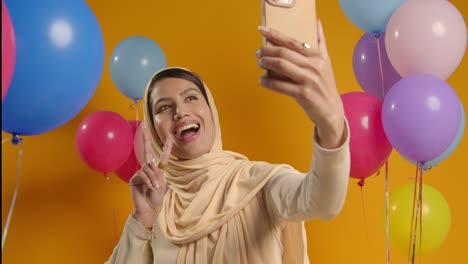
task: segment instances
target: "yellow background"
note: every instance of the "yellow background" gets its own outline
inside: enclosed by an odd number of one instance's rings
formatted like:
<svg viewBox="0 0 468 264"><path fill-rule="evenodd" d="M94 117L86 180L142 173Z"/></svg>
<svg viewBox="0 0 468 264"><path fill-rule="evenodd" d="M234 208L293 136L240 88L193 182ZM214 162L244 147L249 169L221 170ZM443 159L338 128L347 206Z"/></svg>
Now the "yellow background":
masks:
<svg viewBox="0 0 468 264"><path fill-rule="evenodd" d="M258 78L262 73L256 65L255 50L261 46L261 38L256 28L261 22L261 0L218 1L87 0L97 17L103 30L106 50L106 63L103 76L96 93L84 110L64 126L43 135L25 138L20 187L16 206L2 258L7 263L103 263L109 256L115 244L113 214L115 209L117 231L119 236L132 207L128 185L112 173L109 182L99 173L91 169L80 159L75 146L75 133L79 122L92 112L99 110L115 111L128 119L134 119L136 113L129 108L130 100L121 94L111 81L108 61L113 48L126 37L138 35L150 37L163 48L170 66L181 65L192 69L201 75L213 92L220 114L225 148L243 153L253 160L288 163L303 171L307 170L311 156L311 144L312 126L303 112L292 99L269 92L258 85ZM364 222L360 190L355 179L350 180L349 190L343 212L331 222L313 221L307 223L310 259L312 263L385 263L385 230L382 219L385 199L384 178L382 174L368 179L364 189L364 205L366 217ZM466 201L468 178L466 166L468 143L465 137L456 151L446 161L425 175L425 182L437 188L446 198L451 208L452 223L448 237L439 250L422 260L425 264L446 263L468 263L468 256L465 251L468 232L468 207ZM322 19L340 93L361 90L353 74L352 55L355 45L363 33L346 18L337 1L319 0L317 4L318 17ZM2 229L5 222L15 183L18 148L6 142L2 147ZM414 177L414 168L394 151L390 160L390 190ZM468 60L466 56L457 70L448 81L458 94L466 108L468 104ZM468 18L468 2L463 0L452 1L464 16ZM405 255L392 250L392 263L405 263ZM10 136L3 132L2 139Z"/></svg>

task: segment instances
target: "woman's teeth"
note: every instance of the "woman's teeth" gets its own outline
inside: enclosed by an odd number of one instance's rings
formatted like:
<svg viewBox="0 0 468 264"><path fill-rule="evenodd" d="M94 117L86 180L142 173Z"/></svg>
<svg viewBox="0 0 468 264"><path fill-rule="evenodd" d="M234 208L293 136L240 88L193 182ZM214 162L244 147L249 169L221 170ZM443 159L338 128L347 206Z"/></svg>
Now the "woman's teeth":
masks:
<svg viewBox="0 0 468 264"><path fill-rule="evenodd" d="M188 124L183 126L179 128L178 127L177 134L179 136L181 136L184 131L191 129L198 129L199 127L199 125L198 124L190 123L192 124Z"/></svg>

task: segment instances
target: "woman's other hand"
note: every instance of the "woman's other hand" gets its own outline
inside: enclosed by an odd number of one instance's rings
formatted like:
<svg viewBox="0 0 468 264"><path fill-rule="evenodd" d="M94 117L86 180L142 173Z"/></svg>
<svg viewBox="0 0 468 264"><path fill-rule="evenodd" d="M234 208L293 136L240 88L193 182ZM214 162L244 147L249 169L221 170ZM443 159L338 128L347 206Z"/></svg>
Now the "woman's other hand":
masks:
<svg viewBox="0 0 468 264"><path fill-rule="evenodd" d="M153 153L151 145L151 139L147 129L144 125L142 129L144 144L144 151L146 164L143 165L140 170L136 172L134 176L130 179L129 183L131 190L132 197L134 208L132 216L140 223L148 229L152 228L155 222L157 216L160 212L165 193L165 184L163 178L164 171L157 165L159 165ZM165 151L170 153L172 144L169 141L170 147L165 148Z"/></svg>

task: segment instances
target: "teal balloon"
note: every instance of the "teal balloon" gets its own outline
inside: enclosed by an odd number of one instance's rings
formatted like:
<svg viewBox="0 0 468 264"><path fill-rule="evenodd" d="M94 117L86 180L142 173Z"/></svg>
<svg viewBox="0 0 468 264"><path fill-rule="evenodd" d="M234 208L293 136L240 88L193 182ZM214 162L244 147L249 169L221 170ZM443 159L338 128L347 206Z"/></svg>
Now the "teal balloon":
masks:
<svg viewBox="0 0 468 264"><path fill-rule="evenodd" d="M166 58L164 52L158 44L149 38L141 36L134 36L125 39L116 46L111 54L110 63L110 71L112 80L119 90L126 96L134 100L139 100L143 97L144 91L149 80L155 72L159 71L167 66Z"/></svg>
<svg viewBox="0 0 468 264"><path fill-rule="evenodd" d="M424 163L424 169L426 170L431 168L437 165L444 160L449 156L452 154L459 144L463 136L465 127L466 118L463 105L460 102L461 112L461 116L459 128L456 135L455 139L453 140L451 144L445 152L444 152L438 157L428 162ZM411 162L412 164L416 164L416 162L412 161Z"/></svg>
<svg viewBox="0 0 468 264"><path fill-rule="evenodd" d="M341 7L345 14L351 22L361 29L367 32L372 33L379 35L381 33L385 32L386 27L389 20L394 11L402 4L406 1L404 0L387 0L383 1L373 0L340 0L339 2Z"/></svg>

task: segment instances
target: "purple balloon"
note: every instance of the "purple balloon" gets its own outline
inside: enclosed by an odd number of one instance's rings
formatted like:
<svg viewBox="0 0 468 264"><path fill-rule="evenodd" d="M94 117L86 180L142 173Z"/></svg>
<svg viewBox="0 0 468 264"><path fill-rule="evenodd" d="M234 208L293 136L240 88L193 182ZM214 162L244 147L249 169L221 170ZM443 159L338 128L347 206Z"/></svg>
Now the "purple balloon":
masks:
<svg viewBox="0 0 468 264"><path fill-rule="evenodd" d="M353 68L356 79L365 92L369 93L383 100L384 97L394 84L402 78L394 68L388 58L385 46L385 37L383 33L378 39L375 39L373 35L369 33L365 33L356 44L353 55ZM382 66L382 71L381 73L379 59L378 43L380 47ZM382 89L382 81L381 74L383 72L384 85L384 89Z"/></svg>
<svg viewBox="0 0 468 264"><path fill-rule="evenodd" d="M461 116L461 111L459 98L453 89L443 80L437 77L430 75L414 75L404 78L396 83L386 96L383 104L382 113L382 119L385 132L389 140L397 151L407 159L422 162L430 161L440 156L450 145L456 136L460 122Z"/></svg>

